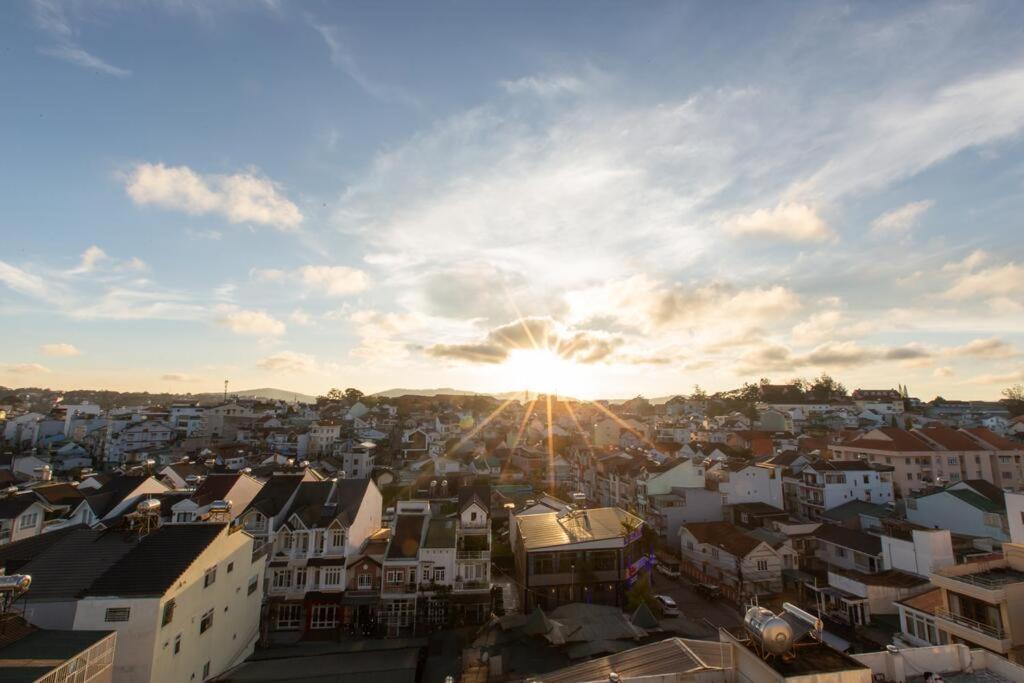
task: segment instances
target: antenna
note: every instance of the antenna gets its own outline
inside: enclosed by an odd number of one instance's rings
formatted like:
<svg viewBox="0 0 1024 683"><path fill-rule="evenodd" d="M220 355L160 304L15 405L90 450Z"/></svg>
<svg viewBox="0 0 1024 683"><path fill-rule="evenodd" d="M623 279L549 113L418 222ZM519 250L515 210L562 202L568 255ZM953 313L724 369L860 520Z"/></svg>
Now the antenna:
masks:
<svg viewBox="0 0 1024 683"><path fill-rule="evenodd" d="M228 390L229 380L225 379L224 382L224 400L225 404L227 402L227 398Z"/></svg>

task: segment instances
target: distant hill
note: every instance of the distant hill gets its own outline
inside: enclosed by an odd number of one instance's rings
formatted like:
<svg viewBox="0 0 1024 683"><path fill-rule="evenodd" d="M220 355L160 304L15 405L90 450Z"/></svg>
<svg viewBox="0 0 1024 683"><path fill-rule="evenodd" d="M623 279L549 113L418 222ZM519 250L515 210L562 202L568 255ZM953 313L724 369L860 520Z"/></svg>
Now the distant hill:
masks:
<svg viewBox="0 0 1024 683"><path fill-rule="evenodd" d="M440 395L457 396L473 396L477 395L490 396L489 394L444 387L446 388L426 389L417 389L395 388L375 393L371 396L386 398L395 398L403 396L412 396L431 397Z"/></svg>
<svg viewBox="0 0 1024 683"><path fill-rule="evenodd" d="M297 401L305 403L316 403L316 396L274 388L258 388L260 389L241 390L237 391L229 389L229 395L236 395L240 397L251 398L261 398L276 401L281 401L290 402ZM224 394L202 394L203 397L212 395L222 397Z"/></svg>

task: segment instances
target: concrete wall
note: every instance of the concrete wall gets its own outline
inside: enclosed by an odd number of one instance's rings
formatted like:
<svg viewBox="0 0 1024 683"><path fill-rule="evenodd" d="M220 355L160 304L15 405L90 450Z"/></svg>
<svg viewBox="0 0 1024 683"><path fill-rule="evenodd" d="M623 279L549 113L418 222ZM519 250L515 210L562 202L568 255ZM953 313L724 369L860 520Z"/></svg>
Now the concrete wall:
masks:
<svg viewBox="0 0 1024 683"><path fill-rule="evenodd" d="M938 529L947 529L954 532L967 535L993 538L1000 541L1010 541L1010 534L1000 528L986 525L984 512L951 494L943 492L913 500L916 509L908 505L906 513L908 520L917 524Z"/></svg>

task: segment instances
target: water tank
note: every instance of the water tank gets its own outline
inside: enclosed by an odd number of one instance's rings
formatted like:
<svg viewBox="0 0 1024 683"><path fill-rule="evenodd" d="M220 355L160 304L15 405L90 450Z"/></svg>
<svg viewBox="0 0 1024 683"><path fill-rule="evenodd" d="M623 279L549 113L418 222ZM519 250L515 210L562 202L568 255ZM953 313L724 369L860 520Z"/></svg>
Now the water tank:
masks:
<svg viewBox="0 0 1024 683"><path fill-rule="evenodd" d="M158 512L160 510L161 504L159 500L155 499L146 499L138 503L136 507L137 512L141 514L149 514Z"/></svg>
<svg viewBox="0 0 1024 683"><path fill-rule="evenodd" d="M231 500L215 500L210 505L209 509L210 513L229 513L232 506Z"/></svg>
<svg viewBox="0 0 1024 683"><path fill-rule="evenodd" d="M744 625L751 636L760 643L771 654L779 655L788 652L792 646L793 640L793 634L791 626L786 621L769 610L758 606L752 606L747 611L744 617Z"/></svg>
<svg viewBox="0 0 1024 683"><path fill-rule="evenodd" d="M7 590L12 590L27 591L30 586L32 579L30 575L20 574L8 575L0 576L0 591Z"/></svg>

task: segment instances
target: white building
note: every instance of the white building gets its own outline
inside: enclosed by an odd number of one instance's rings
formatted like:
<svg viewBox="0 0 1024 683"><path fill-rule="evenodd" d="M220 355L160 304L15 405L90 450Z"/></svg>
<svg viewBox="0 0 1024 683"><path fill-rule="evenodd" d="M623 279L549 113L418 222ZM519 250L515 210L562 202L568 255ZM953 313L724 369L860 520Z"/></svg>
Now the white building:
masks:
<svg viewBox="0 0 1024 683"><path fill-rule="evenodd" d="M884 505L893 503L895 499L892 477L894 468L882 465L873 465L863 461L819 461L806 465L800 472L797 493L798 513L807 519L818 520L823 512L855 500Z"/></svg>

